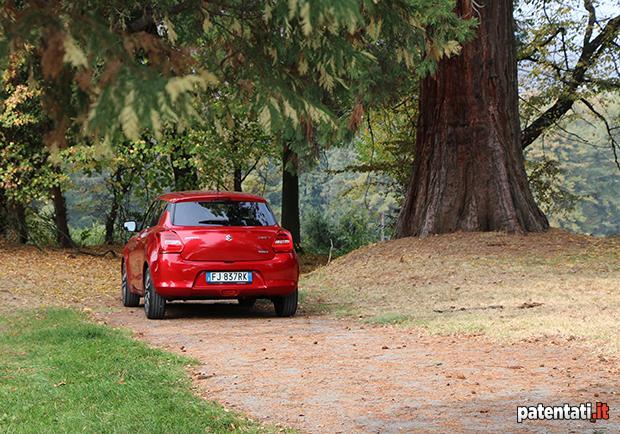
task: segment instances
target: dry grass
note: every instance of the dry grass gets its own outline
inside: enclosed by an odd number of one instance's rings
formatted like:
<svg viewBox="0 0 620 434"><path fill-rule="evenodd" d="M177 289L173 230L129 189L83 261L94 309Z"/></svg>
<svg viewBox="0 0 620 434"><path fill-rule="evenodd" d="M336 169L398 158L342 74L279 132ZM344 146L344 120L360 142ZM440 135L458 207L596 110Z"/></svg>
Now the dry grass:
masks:
<svg viewBox="0 0 620 434"><path fill-rule="evenodd" d="M300 272L303 274L308 273L326 264L328 260L328 257L324 255L308 253L303 253L298 256L300 265Z"/></svg>
<svg viewBox="0 0 620 434"><path fill-rule="evenodd" d="M399 324L422 327L433 333L482 333L501 339L525 339L543 336L561 336L565 338L591 340L612 352L620 352L620 238L598 238L569 234L557 229L547 233L518 236L499 233L462 233L430 237L423 239L407 238L374 245L355 251L303 277L304 303L306 310L327 311L346 316L358 316L371 323L384 324Z"/></svg>
<svg viewBox="0 0 620 434"><path fill-rule="evenodd" d="M402 239L362 248L304 276L302 282L304 312L332 312L338 315L360 317L367 322L422 327L433 333L483 333L502 339L522 339L549 335L592 340L613 352L620 352L620 244L620 237L604 239L574 235L557 230L525 237L495 233L473 234L455 234L418 239ZM0 294L4 308L38 305L75 306L106 309L119 303L119 258L93 257L58 249L40 251L33 247L20 247L0 242ZM306 258L304 268L311 269L325 258Z"/></svg>
<svg viewBox="0 0 620 434"><path fill-rule="evenodd" d="M93 308L108 306L120 299L120 258L114 258L109 255L102 257L96 257L60 249L47 249L42 251L32 246L20 246L7 243L0 238L0 298L3 302L4 308L38 306L87 306ZM100 249L103 253L106 249Z"/></svg>
<svg viewBox="0 0 620 434"><path fill-rule="evenodd" d="M86 306L92 308L112 306L119 303L120 291L120 247L114 247L117 257L109 256L93 256L69 250L50 248L40 250L33 246L25 246L8 243L0 237L0 298L9 308L20 306L61 306L68 307ZM326 263L327 257L319 255L304 254L300 256L301 273L309 272ZM108 251L108 247L88 248L91 253L102 254Z"/></svg>

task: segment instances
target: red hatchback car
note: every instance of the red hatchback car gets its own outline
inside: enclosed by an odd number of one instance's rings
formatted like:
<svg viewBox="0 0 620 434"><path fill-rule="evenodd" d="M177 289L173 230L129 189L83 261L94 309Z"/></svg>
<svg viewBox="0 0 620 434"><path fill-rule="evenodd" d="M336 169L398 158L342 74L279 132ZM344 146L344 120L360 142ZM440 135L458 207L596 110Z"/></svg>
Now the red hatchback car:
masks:
<svg viewBox="0 0 620 434"><path fill-rule="evenodd" d="M143 296L146 316L151 319L163 319L167 301L195 299L237 299L242 306L252 307L258 298L272 299L277 316L293 316L297 311L299 266L290 233L279 226L264 198L253 195L235 192L176 192L162 195L151 204L140 227L135 221L124 222L125 229L135 233L124 247L121 269L122 279L122 299L125 306L136 307Z"/></svg>

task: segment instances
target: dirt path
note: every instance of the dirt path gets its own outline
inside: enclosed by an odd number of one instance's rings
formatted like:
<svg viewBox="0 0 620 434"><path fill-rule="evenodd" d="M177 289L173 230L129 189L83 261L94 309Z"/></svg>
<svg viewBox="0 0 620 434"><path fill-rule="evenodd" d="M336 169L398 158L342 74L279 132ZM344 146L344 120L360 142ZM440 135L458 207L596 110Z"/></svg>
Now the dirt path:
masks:
<svg viewBox="0 0 620 434"><path fill-rule="evenodd" d="M481 337L429 337L417 332L394 328L366 327L358 323L341 321L319 316L299 316L293 319L274 318L270 310L243 310L236 305L170 304L167 321L146 321L141 309L116 309L104 316L107 323L130 328L140 338L154 345L197 358L202 362L194 376L198 390L205 398L217 400L232 408L239 409L256 418L297 428L304 432L319 433L342 432L483 431L504 432L509 431L620 432L620 371L618 361L595 355L580 342L546 340L500 345ZM520 425L516 423L516 405L579 403L594 401L608 402L610 409L610 420L596 422L526 422Z"/></svg>

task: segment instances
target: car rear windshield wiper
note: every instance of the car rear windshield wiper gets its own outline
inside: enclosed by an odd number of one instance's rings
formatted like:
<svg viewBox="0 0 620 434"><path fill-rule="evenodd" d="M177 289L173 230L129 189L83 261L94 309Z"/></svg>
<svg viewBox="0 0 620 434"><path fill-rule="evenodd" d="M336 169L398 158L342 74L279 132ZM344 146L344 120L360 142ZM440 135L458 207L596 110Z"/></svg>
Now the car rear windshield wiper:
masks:
<svg viewBox="0 0 620 434"><path fill-rule="evenodd" d="M214 220L202 220L197 223L202 224L209 224L218 225L227 226L231 223L227 220L218 220L212 219Z"/></svg>

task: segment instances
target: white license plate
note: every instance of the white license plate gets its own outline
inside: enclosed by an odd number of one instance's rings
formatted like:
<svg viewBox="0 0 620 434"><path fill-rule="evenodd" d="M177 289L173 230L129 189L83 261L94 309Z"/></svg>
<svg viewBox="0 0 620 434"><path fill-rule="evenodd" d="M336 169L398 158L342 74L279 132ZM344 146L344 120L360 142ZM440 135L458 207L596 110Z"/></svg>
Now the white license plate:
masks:
<svg viewBox="0 0 620 434"><path fill-rule="evenodd" d="M206 279L208 283L252 283L252 272L244 271L233 271L231 272L206 272Z"/></svg>

